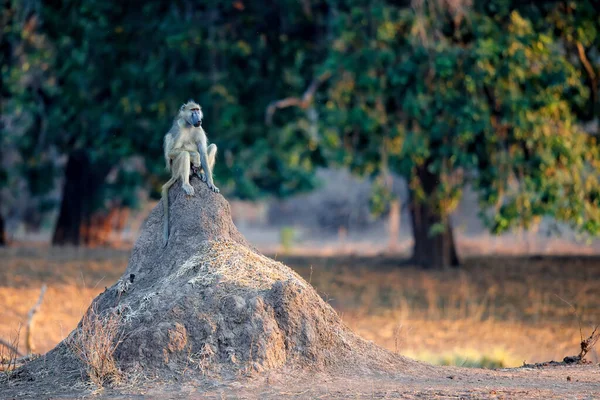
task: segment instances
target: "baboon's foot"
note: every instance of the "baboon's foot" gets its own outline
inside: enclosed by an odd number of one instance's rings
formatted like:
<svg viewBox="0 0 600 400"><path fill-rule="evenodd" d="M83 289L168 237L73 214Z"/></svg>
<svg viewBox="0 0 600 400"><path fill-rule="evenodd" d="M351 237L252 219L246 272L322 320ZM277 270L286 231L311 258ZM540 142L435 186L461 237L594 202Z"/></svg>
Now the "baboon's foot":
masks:
<svg viewBox="0 0 600 400"><path fill-rule="evenodd" d="M209 188L210 189L216 193L219 193L220 191L218 187L217 187L212 183L208 182L207 184Z"/></svg>
<svg viewBox="0 0 600 400"><path fill-rule="evenodd" d="M202 173L204 172L199 172L198 175L201 181L203 182L207 182L207 179L206 174Z"/></svg>
<svg viewBox="0 0 600 400"><path fill-rule="evenodd" d="M194 188L188 183L183 183L182 186L182 188L187 195L189 196L193 196L194 194Z"/></svg>

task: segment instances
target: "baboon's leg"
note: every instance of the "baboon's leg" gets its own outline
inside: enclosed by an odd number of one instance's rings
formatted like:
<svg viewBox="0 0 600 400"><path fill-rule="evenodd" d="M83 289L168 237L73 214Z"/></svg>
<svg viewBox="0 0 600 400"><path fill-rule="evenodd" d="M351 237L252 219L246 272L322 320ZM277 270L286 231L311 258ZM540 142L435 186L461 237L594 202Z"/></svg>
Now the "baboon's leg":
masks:
<svg viewBox="0 0 600 400"><path fill-rule="evenodd" d="M191 169L190 166L190 155L188 151L184 151L176 157L173 163L173 177L181 179L182 183L182 188L186 194L190 196L194 195L194 191L193 187L189 184L189 177Z"/></svg>
<svg viewBox="0 0 600 400"><path fill-rule="evenodd" d="M201 162L200 155L199 153L195 151L190 151L192 152L189 152L192 165L198 168L202 167L201 166Z"/></svg>
<svg viewBox="0 0 600 400"><path fill-rule="evenodd" d="M208 161L209 167L212 171L214 168L216 157L217 150L217 146L214 144L210 144L207 148Z"/></svg>

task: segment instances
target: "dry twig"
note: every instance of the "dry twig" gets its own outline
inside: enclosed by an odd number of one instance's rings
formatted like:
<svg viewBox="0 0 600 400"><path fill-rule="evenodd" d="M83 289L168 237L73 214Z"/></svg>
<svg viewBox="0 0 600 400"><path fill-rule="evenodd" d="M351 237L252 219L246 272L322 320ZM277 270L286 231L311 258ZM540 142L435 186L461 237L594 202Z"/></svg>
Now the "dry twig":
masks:
<svg viewBox="0 0 600 400"><path fill-rule="evenodd" d="M561 297L555 294L555 296L570 306L576 316L578 321L581 341L580 344L580 353L576 356L568 356L563 359L564 362L569 363L581 362L587 354L597 343L600 339L600 331L597 330L600 328L600 324L596 325L590 336L586 339L583 338L583 333L582 328L581 317L577 311L576 307Z"/></svg>
<svg viewBox="0 0 600 400"><path fill-rule="evenodd" d="M35 351L35 347L33 343L32 335L34 324L34 316L38 311L41 305L44 296L47 289L47 285L43 283L38 300L34 306L29 310L26 328L26 342L25 342L27 354L31 354Z"/></svg>

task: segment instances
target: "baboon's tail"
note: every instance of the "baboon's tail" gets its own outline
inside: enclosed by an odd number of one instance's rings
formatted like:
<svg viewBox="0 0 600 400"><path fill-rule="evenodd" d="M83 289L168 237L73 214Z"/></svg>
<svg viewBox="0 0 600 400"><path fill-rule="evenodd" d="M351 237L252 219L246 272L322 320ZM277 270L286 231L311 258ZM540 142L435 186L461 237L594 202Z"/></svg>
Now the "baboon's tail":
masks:
<svg viewBox="0 0 600 400"><path fill-rule="evenodd" d="M175 180L171 178L162 188L163 213L163 246L167 246L169 235L169 200L168 195L169 189L175 182Z"/></svg>

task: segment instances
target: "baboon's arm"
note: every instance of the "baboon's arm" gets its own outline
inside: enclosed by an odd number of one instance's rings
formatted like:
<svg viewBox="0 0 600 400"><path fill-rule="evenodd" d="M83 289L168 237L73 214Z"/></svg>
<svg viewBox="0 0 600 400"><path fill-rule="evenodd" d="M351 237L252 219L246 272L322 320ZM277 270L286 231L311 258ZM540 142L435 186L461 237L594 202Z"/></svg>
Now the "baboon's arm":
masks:
<svg viewBox="0 0 600 400"><path fill-rule="evenodd" d="M166 168L169 172L171 169L171 161L173 158L170 154L172 151L174 145L174 141L173 136L171 133L167 133L164 138L164 142L163 145Z"/></svg>
<svg viewBox="0 0 600 400"><path fill-rule="evenodd" d="M174 159L182 153L185 152L191 153L187 150L183 149L173 149L175 150L171 150L168 154L169 159Z"/></svg>
<svg viewBox="0 0 600 400"><path fill-rule="evenodd" d="M206 178L206 182L209 188L215 192L219 193L219 189L214 185L211 167L208 159L206 135L204 133L198 142L198 151L200 155L200 162Z"/></svg>

